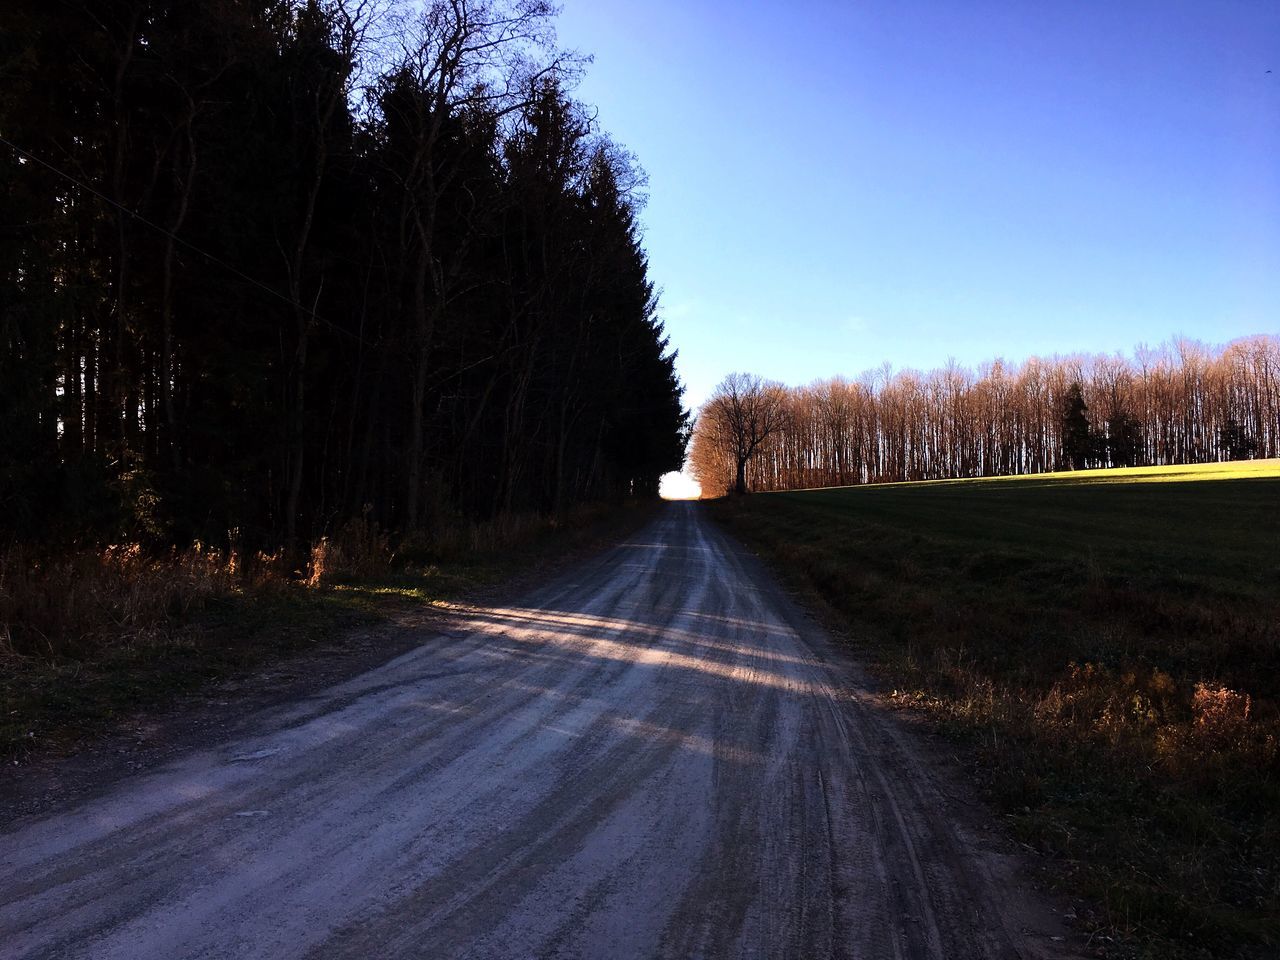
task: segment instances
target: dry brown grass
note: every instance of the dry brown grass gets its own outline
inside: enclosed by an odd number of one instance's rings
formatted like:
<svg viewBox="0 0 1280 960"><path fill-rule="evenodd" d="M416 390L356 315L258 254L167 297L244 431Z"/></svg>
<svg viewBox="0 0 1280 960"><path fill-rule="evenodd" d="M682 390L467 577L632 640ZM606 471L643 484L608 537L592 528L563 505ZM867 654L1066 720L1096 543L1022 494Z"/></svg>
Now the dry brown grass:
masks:
<svg viewBox="0 0 1280 960"><path fill-rule="evenodd" d="M246 558L197 544L185 550L151 554L137 545L67 551L51 558L19 547L0 552L0 722L0 756L8 759L69 748L82 737L147 707L164 704L212 683L325 640L371 615L349 599L309 588L290 577L283 554L256 554Z"/></svg>
<svg viewBox="0 0 1280 960"><path fill-rule="evenodd" d="M392 551L389 536L366 515L349 522L315 544L303 566L284 552L241 554L195 545L186 551L148 552L136 544L50 553L27 546L0 550L0 757L19 757L43 750L57 750L133 711L167 703L215 681L340 638L352 626L380 620L402 605L450 599L487 586L566 553L610 541L648 516L648 511L604 506L578 508L559 520L523 515L477 524L454 521L444 531Z"/></svg>
<svg viewBox="0 0 1280 960"><path fill-rule="evenodd" d="M362 516L347 521L331 536L322 536L312 547L304 583L311 587L321 587L385 573L393 559L388 536L370 516L367 508Z"/></svg>
<svg viewBox="0 0 1280 960"><path fill-rule="evenodd" d="M249 594L292 584L318 589L380 577L423 554L436 561L483 558L529 548L568 529L592 527L613 511L606 506L582 506L557 519L533 514L516 514L479 522L455 521L393 550L390 536L365 512L314 543L302 573L294 573L283 551L246 556L197 543L183 551L149 552L138 544L113 545L102 549L78 549L51 556L30 547L13 546L0 551L0 657L35 658L51 662L90 658L106 648L164 643L177 637L185 623L211 599Z"/></svg>
<svg viewBox="0 0 1280 960"><path fill-rule="evenodd" d="M235 590L241 571L235 556L197 544L184 551L154 556L135 543L94 550L79 550L48 559L18 546L0 552L0 650L8 657L40 658L50 661L86 657L107 646L154 644L170 639L176 626L212 598L227 596Z"/></svg>

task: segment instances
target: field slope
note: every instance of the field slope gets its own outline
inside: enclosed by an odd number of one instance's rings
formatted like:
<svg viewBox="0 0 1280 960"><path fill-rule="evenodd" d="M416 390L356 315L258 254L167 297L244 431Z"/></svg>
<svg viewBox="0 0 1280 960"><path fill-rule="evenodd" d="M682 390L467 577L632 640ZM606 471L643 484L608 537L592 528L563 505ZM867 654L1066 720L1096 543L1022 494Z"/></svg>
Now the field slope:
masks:
<svg viewBox="0 0 1280 960"><path fill-rule="evenodd" d="M1277 759L1280 693L1280 460L1228 464L1087 471L1026 477L883 485L771 494L713 502L709 509L829 615L874 664L896 700L925 710L946 731L969 744L973 768L1020 836L1060 861L1065 882L1093 897L1101 930L1160 956L1267 956L1280 939L1280 770Z"/></svg>

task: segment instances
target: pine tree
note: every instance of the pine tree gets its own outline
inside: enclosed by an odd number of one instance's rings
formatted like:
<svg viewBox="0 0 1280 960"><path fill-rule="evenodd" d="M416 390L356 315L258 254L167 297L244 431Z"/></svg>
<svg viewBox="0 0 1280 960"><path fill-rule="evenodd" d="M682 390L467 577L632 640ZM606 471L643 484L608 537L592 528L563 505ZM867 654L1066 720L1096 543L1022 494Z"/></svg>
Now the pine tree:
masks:
<svg viewBox="0 0 1280 960"><path fill-rule="evenodd" d="M1094 453L1094 441L1087 413L1088 408L1083 395L1081 384L1077 381L1072 383L1068 389L1063 409L1062 420L1062 456L1072 469L1082 469L1089 466Z"/></svg>

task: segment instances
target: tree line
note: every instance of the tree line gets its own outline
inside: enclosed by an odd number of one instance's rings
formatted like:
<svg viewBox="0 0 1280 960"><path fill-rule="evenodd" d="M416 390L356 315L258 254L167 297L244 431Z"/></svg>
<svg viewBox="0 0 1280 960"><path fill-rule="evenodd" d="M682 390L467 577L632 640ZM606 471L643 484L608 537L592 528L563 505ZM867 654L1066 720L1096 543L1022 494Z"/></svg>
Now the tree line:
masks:
<svg viewBox="0 0 1280 960"><path fill-rule="evenodd" d="M1013 475L1093 467L1182 464L1280 456L1280 337L1264 335L1237 340L1217 350L1182 338L1157 349L1140 348L1133 356L1083 356L1030 360L1015 366L996 359L976 372L953 363L930 372L873 370L852 381L838 377L794 389L744 373L728 376L700 409L693 432L689 465L707 497L732 491L777 490L882 482Z"/></svg>
<svg viewBox="0 0 1280 960"><path fill-rule="evenodd" d="M658 477L683 459L686 414L636 221L645 181L633 159L600 131L593 112L566 93L583 61L555 46L553 7L543 0L445 0L408 4L350 0L75 0L59 3L13 0L0 15L0 533L19 538L96 539L137 536L169 543L239 537L247 546L295 545L362 513L405 534L429 530L445 518L557 511L586 500L656 492Z"/></svg>

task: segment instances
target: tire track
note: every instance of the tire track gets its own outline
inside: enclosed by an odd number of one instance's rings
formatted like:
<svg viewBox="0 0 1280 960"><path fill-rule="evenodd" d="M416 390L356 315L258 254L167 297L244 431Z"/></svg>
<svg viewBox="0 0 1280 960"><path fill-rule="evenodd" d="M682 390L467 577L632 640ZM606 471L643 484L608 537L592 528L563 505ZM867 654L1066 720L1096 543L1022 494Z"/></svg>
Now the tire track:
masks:
<svg viewBox="0 0 1280 960"><path fill-rule="evenodd" d="M446 958L923 958L1065 956L1047 909L1027 893L1009 858L991 852L952 814L937 771L866 692L855 667L787 599L753 559L704 520L695 505L680 504L629 541L508 606L459 609L449 629L408 654L285 710L263 713L253 735L188 755L162 769L121 782L111 793L0 833L0 958L279 958L433 957Z"/></svg>

